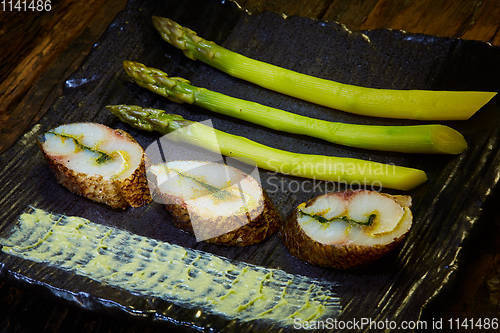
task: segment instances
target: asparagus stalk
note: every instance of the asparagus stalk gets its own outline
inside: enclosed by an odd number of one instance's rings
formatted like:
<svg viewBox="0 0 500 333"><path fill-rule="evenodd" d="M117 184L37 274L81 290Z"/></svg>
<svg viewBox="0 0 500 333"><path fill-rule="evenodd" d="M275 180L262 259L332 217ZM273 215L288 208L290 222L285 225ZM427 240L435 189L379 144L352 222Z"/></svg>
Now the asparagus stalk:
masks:
<svg viewBox="0 0 500 333"><path fill-rule="evenodd" d="M249 58L224 48L210 41L202 39L193 31L178 24L167 18L153 17L153 23L163 39L172 45L182 50L187 57L194 60L200 60L232 76L252 82L265 88L328 107L362 115L378 117L429 120L463 120L469 118L498 93L494 92L406 90L377 89L350 85L306 75L270 64Z"/></svg>
<svg viewBox="0 0 500 333"><path fill-rule="evenodd" d="M244 120L276 130L319 138L334 143L359 148L410 153L432 153L459 154L467 147L467 143L460 133L449 127L442 125L394 126L361 125L332 122L306 117L256 103L232 97L191 85L189 81L181 78L170 77L165 73L157 69L147 67L139 63L128 61L124 61L123 65L126 72L139 85L165 97L175 102L194 104L212 111Z"/></svg>
<svg viewBox="0 0 500 333"><path fill-rule="evenodd" d="M106 106L113 114L123 121L137 128L148 131L156 131L162 134L169 134L170 139L191 144L247 162L251 162L264 169L294 176L347 183L354 183L379 186L402 190L409 190L426 181L427 177L425 172L421 170L351 158L318 155L302 154L272 148L240 136L229 134L199 123L187 120L179 115L169 114L161 110L124 105Z"/></svg>

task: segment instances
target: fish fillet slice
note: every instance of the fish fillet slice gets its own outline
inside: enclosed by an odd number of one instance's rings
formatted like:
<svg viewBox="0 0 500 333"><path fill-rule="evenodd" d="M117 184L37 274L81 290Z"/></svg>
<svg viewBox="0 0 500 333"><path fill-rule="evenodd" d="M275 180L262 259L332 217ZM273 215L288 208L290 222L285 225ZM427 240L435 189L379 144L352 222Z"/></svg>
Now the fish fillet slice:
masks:
<svg viewBox="0 0 500 333"><path fill-rule="evenodd" d="M236 168L224 164L201 161L171 161L167 163L151 165L148 169L148 173L154 176L155 185L151 188L155 201L160 200L174 217L174 225L195 234L197 240L226 245L246 246L260 242L277 231L280 221L279 215L257 180Z"/></svg>
<svg viewBox="0 0 500 333"><path fill-rule="evenodd" d="M362 190L330 193L315 198L307 202L300 204L282 228L282 232L284 243L292 254L312 264L338 268L348 268L364 264L377 259L396 247L400 243L412 226L411 200L410 196L394 196L373 191Z"/></svg>

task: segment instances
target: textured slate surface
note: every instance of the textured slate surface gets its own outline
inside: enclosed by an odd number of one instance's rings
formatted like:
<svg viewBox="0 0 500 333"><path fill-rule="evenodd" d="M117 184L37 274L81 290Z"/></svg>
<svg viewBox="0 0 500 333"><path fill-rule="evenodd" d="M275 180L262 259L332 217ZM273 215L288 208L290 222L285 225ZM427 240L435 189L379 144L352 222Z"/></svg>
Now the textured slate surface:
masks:
<svg viewBox="0 0 500 333"><path fill-rule="evenodd" d="M95 222L120 227L138 234L252 263L340 283L339 291L344 309L340 319L367 317L374 319L417 319L426 303L448 282L460 263L461 246L478 219L482 205L500 178L499 125L499 106L496 99L468 121L446 123L463 133L469 144L468 150L460 156L427 156L365 151L333 145L314 139L275 132L187 105L174 104L128 82L121 68L121 60L136 60L161 69L172 75L185 77L195 84L227 94L321 119L370 124L413 124L419 122L366 118L320 107L266 90L226 75L202 63L189 60L181 52L162 41L150 23L151 14L169 17L197 31L202 36L248 56L302 72L347 83L396 89L499 90L500 69L498 65L500 50L483 43L440 38L383 30L360 33L351 32L334 23L326 23L295 17L285 19L271 12L249 17L230 2L188 0L155 2L131 1L126 10L118 16L79 70L66 81L64 93L36 126L0 157L2 172L0 176L0 221L3 232L15 223L17 216L29 205L60 213L85 217ZM192 120L211 119L216 128L276 147L298 152L357 157L425 169L429 177L428 183L410 192L414 200L414 225L408 238L399 251L371 266L346 272L313 267L289 255L277 236L262 244L246 248L228 248L196 243L193 238L169 224L170 217L157 203L144 208L115 211L72 194L57 184L35 143L35 135L64 122L93 121L129 131L145 147L155 139L156 135L139 132L118 121L104 109L104 104L129 103L166 109ZM264 328L265 324L248 324L230 323L212 316L193 317L196 311L170 307L168 303L149 297L141 297L45 266L27 262L1 253L0 258L7 276L50 288L57 295L78 302L82 307L98 310L118 308L133 314L195 327L231 328L235 330ZM345 188L336 184L322 182L314 193L302 179L278 175L262 171L263 185L284 217L299 203L325 191ZM304 183L306 190L294 194L291 190ZM276 186L285 190L275 191Z"/></svg>

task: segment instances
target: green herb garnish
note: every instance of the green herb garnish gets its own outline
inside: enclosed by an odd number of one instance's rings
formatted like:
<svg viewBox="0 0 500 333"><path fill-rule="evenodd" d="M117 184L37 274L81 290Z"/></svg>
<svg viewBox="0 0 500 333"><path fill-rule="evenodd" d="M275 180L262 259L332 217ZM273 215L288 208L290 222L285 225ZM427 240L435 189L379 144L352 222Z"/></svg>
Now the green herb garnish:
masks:
<svg viewBox="0 0 500 333"><path fill-rule="evenodd" d="M336 222L340 222L355 223L361 225L368 226L372 225L376 217L376 214L371 214L368 218L368 220L364 222L362 221L358 221L351 219L346 216L339 217L335 217L331 219L328 219L320 215L313 214L309 214L302 211L299 211L300 214L313 218L319 222L322 223Z"/></svg>
<svg viewBox="0 0 500 333"><path fill-rule="evenodd" d="M223 189L221 189L217 187L204 182L201 180L195 177L187 175L175 169L170 169L172 170L178 174L179 176L190 179L194 181L202 186L218 199L222 200L231 197L231 193Z"/></svg>
<svg viewBox="0 0 500 333"><path fill-rule="evenodd" d="M112 159L113 158L109 155L105 153L98 151L100 152L96 152L101 155L96 159L97 164L101 164L106 162Z"/></svg>

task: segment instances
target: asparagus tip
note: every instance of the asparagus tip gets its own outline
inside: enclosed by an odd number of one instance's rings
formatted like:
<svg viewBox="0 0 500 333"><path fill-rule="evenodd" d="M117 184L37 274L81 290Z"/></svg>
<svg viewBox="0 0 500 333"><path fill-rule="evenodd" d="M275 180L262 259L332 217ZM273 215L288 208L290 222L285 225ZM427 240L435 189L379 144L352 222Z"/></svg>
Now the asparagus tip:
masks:
<svg viewBox="0 0 500 333"><path fill-rule="evenodd" d="M168 18L156 16L152 16L152 21L153 25L164 38L170 39L168 35L177 29L183 28L181 26L174 21Z"/></svg>
<svg viewBox="0 0 500 333"><path fill-rule="evenodd" d="M148 67L141 63L133 61L127 60L123 60L123 67L127 75L136 82L145 80L147 82L151 81L151 75L154 69ZM155 70L155 74L166 74L158 70Z"/></svg>
<svg viewBox="0 0 500 333"><path fill-rule="evenodd" d="M121 111L123 111L127 109L127 106L125 105L106 105L105 108L114 115L121 119L122 117Z"/></svg>
<svg viewBox="0 0 500 333"><path fill-rule="evenodd" d="M152 16L152 21L155 28L160 34L163 39L174 46L180 49L184 52L187 57L193 60L197 60L195 56L195 52L193 50L193 45L190 46L189 44L199 44L202 40L197 34L196 32L186 27L182 26L176 22L168 18L155 16ZM203 47L199 50L203 53Z"/></svg>
<svg viewBox="0 0 500 333"><path fill-rule="evenodd" d="M154 24L161 24L162 22L171 21L170 19L158 16L153 15L152 18L153 25Z"/></svg>

